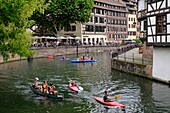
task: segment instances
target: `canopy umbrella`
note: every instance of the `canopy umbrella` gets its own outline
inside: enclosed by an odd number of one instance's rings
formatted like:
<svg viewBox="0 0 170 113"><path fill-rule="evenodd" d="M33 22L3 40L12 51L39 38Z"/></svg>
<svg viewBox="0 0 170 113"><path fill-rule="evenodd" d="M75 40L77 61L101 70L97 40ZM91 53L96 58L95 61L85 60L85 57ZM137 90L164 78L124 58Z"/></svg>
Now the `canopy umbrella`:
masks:
<svg viewBox="0 0 170 113"><path fill-rule="evenodd" d="M73 37L69 36L65 38L69 39L75 39Z"/></svg>
<svg viewBox="0 0 170 113"><path fill-rule="evenodd" d="M62 36L58 36L60 37L57 37L57 39L66 39L66 38Z"/></svg>
<svg viewBox="0 0 170 113"><path fill-rule="evenodd" d="M80 37L75 37L75 39L77 39L78 40L82 38Z"/></svg>
<svg viewBox="0 0 170 113"><path fill-rule="evenodd" d="M43 38L50 39L58 39L56 37L52 37L48 36Z"/></svg>
<svg viewBox="0 0 170 113"><path fill-rule="evenodd" d="M40 36L42 37L37 36L33 36L30 38L37 39L43 39L41 38L48 39L57 39L54 37L46 36L48 37L44 36Z"/></svg>

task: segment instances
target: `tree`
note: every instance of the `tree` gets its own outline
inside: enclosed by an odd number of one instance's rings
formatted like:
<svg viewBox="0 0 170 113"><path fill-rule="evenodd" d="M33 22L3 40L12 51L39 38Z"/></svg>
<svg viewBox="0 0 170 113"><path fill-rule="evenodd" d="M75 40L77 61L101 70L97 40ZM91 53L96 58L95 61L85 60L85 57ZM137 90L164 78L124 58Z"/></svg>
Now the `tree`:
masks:
<svg viewBox="0 0 170 113"><path fill-rule="evenodd" d="M35 12L31 19L35 20L37 25L39 28L41 34L42 34L47 31L51 33L56 36L58 32L59 31L65 27L71 27L69 26L73 23L81 23L88 22L91 15L94 0L51 0L50 3L49 7L45 10L44 14L43 14L38 11Z"/></svg>
<svg viewBox="0 0 170 113"><path fill-rule="evenodd" d="M141 42L140 38L136 38L135 41L135 42L140 43Z"/></svg>
<svg viewBox="0 0 170 113"><path fill-rule="evenodd" d="M30 33L26 32L26 29L30 27L33 23L33 21L28 19L33 13L33 11L37 10L41 12L48 6L44 5L44 0L0 0L0 42L0 55L2 55L4 60L8 60L10 53L13 57L16 54L20 55L21 57L25 57L29 56L33 54L34 53L29 50L31 44Z"/></svg>

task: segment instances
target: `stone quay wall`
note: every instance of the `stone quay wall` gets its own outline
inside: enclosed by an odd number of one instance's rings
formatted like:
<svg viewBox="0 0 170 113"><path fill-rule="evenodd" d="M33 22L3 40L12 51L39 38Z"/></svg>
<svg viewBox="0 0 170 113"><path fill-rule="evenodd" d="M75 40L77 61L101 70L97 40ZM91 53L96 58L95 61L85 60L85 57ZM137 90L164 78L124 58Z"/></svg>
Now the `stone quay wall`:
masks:
<svg viewBox="0 0 170 113"><path fill-rule="evenodd" d="M117 59L112 59L112 64L111 62L112 67L111 65L112 69L113 69L127 73L138 76L149 79L155 81L166 84L170 85L170 82L168 81L153 77L152 74L152 65L143 64L132 62L124 61Z"/></svg>
<svg viewBox="0 0 170 113"><path fill-rule="evenodd" d="M44 48L38 47L32 47L31 50L36 52L35 53L33 56L29 57L31 58L41 58L45 57L44 58L50 55L53 56L57 56L66 55L66 54L68 55L75 54L76 56L77 52L77 46L59 46L54 48L52 47L42 47ZM78 46L78 51L79 55L81 53L98 52L107 50L109 51L113 50L113 51L117 49L118 48L126 48L126 46L115 47L113 46ZM22 57L22 58L18 55L14 55L16 56L12 57L11 53L10 56L7 62L15 61L20 60L24 60L28 59L26 57ZM3 57L1 55L0 58L0 63L6 63L6 61L3 61Z"/></svg>

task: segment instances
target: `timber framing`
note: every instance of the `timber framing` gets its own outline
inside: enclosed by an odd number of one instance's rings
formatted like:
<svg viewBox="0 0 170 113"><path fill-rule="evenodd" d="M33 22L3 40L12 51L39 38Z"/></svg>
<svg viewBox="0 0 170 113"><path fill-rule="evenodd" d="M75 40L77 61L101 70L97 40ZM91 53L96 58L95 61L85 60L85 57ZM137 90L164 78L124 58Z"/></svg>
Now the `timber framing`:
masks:
<svg viewBox="0 0 170 113"><path fill-rule="evenodd" d="M170 47L170 0L148 0L147 3L147 26L147 45L165 47Z"/></svg>

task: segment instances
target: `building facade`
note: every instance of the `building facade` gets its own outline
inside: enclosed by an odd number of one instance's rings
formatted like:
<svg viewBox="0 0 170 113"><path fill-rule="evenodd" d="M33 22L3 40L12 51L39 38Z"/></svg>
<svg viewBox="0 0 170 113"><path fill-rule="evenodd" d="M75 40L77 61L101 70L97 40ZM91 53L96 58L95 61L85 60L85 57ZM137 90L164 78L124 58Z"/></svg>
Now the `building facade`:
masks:
<svg viewBox="0 0 170 113"><path fill-rule="evenodd" d="M104 45L108 42L118 42L122 40L127 37L127 15L127 11L126 6L122 1L118 0L95 0L94 2L94 6L92 12L91 17L88 23L72 25L75 26L74 32L73 30L71 31L62 30L58 35L67 36L67 35L72 36L81 37L81 42L85 45Z"/></svg>
<svg viewBox="0 0 170 113"><path fill-rule="evenodd" d="M153 57L153 46L149 46L146 44L146 40L147 26L147 2L144 1L146 0L138 0L138 18L137 18L140 24L140 33L139 38L142 40L143 44L142 51L141 49L144 58L147 58L152 59Z"/></svg>
<svg viewBox="0 0 170 113"><path fill-rule="evenodd" d="M128 18L127 22L128 20L128 34L127 38L133 40L135 40L138 33L137 34L138 30L137 32L137 27L140 27L138 26L137 15L137 1L135 0L122 0L126 5L128 11L128 15L127 20Z"/></svg>
<svg viewBox="0 0 170 113"><path fill-rule="evenodd" d="M153 72L153 77L168 81L170 81L170 73L169 69L170 59L169 61L170 55L170 0L146 0L148 1L144 1L145 7L146 9L144 14L143 12L143 16L140 17L141 23L142 24L144 29L146 29L145 35L146 37L146 44L149 46L153 46L153 67L152 74ZM139 0L140 3L143 0Z"/></svg>

